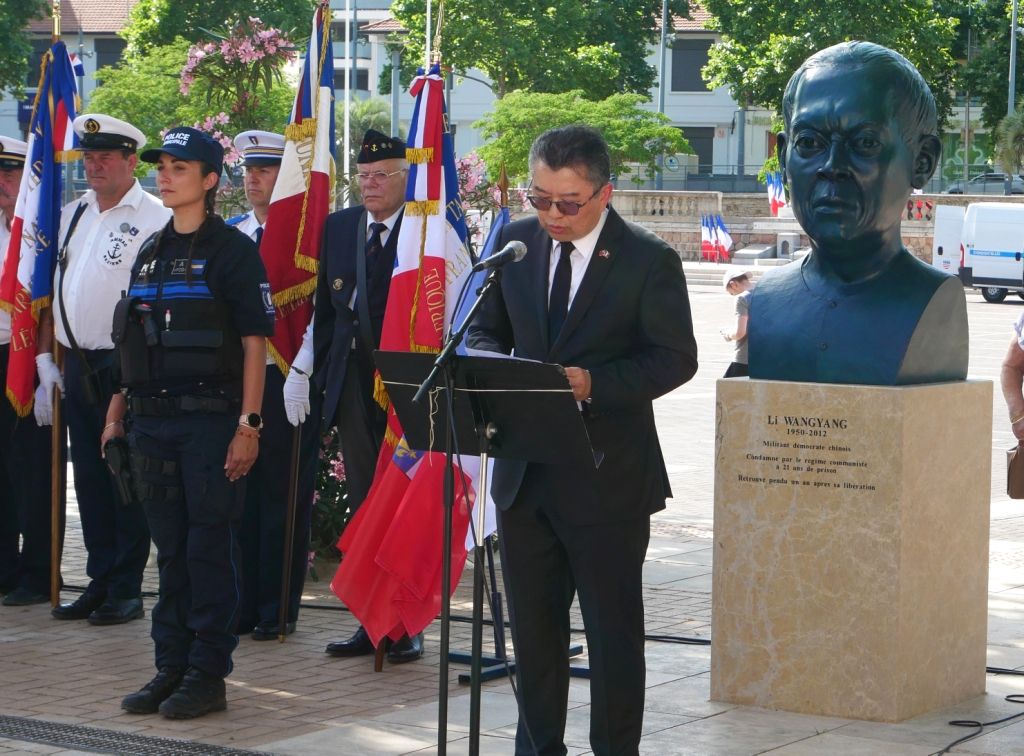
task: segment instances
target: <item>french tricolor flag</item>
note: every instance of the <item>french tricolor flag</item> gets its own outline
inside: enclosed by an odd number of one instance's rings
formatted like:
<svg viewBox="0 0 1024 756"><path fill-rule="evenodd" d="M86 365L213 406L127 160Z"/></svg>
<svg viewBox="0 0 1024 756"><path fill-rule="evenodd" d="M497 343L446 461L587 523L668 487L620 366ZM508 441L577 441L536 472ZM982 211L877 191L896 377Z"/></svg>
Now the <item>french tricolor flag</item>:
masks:
<svg viewBox="0 0 1024 756"><path fill-rule="evenodd" d="M442 481L445 461L443 453L409 450L394 408L389 406L387 429L371 491L338 542L344 557L330 587L360 621L374 644L421 632L436 616L442 604ZM405 206L379 348L385 351L439 352L453 316L458 293L471 268L467 230L461 204L451 135L447 128L444 85L438 62L416 77L409 91L416 97L407 147L409 170ZM466 535L475 494L472 485L475 472L463 457L456 472L450 578L453 591L466 561ZM388 402L378 375L375 396L386 407Z"/></svg>
<svg viewBox="0 0 1024 756"><path fill-rule="evenodd" d="M267 272L276 311L274 336L268 341L268 352L285 375L301 344L303 335L312 317L312 297L315 290L323 227L332 205L332 178L334 171L335 130L333 84L333 61L330 34L331 11L321 4L315 13L310 40L289 124L285 129L286 140L280 171L275 185L260 247L260 254Z"/></svg>
<svg viewBox="0 0 1024 756"><path fill-rule="evenodd" d="M0 304L11 316L11 346L8 357L6 395L18 414L25 417L32 409L35 375L36 336L38 311L50 305L58 249L63 187L63 163L80 157L72 124L76 116L77 88L70 58L64 43L58 40L43 57L41 83L35 99L26 153L26 162L17 198L9 243L0 273Z"/></svg>

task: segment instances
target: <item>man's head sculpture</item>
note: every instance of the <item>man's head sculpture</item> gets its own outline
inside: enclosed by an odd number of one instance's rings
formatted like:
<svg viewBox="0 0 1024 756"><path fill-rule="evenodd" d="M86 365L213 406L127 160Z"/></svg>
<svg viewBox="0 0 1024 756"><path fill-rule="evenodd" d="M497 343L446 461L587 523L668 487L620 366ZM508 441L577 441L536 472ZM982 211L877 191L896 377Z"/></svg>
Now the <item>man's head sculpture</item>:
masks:
<svg viewBox="0 0 1024 756"><path fill-rule="evenodd" d="M767 277L753 295L750 317L750 377L839 383L898 384L960 379L966 376L967 348L965 299L959 282L915 259L902 244L901 219L912 189L923 188L937 167L941 151L934 97L912 63L892 50L867 42L843 42L809 57L789 80L783 100L785 130L778 135L778 156L788 184L793 212L811 241L811 254Z"/></svg>

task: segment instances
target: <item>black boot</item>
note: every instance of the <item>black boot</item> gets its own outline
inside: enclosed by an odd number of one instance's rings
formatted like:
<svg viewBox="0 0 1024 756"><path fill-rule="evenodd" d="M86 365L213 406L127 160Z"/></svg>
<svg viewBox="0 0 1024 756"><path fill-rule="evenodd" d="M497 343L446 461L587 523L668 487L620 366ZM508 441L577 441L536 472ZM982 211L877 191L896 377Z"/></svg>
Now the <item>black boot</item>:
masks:
<svg viewBox="0 0 1024 756"><path fill-rule="evenodd" d="M226 710L225 682L223 678L208 674L194 667L189 667L176 691L159 705L159 712L164 716L171 719L189 719L198 717L213 712Z"/></svg>
<svg viewBox="0 0 1024 756"><path fill-rule="evenodd" d="M160 704L172 694L182 681L184 673L180 668L172 667L165 667L160 669L155 677L141 689L137 692L127 696L122 700L121 708L128 712L138 714L152 714L157 712Z"/></svg>

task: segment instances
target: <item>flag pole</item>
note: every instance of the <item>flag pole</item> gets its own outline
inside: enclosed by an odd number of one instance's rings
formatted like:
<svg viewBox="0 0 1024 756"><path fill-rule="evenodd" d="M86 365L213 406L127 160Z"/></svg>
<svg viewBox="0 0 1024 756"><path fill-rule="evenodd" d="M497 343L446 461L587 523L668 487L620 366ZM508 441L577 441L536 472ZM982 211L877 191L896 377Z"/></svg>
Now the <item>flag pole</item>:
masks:
<svg viewBox="0 0 1024 756"><path fill-rule="evenodd" d="M64 460L65 438L64 418L62 410L60 390L55 386L51 397L52 415L51 438L51 451L50 554L50 599L52 607L56 607L60 601L62 552L66 509L66 464ZM53 20L52 45L59 41L61 32L60 0L53 0L52 13ZM55 364L62 372L63 362L63 351L58 341L53 337L52 347Z"/></svg>
<svg viewBox="0 0 1024 756"><path fill-rule="evenodd" d="M292 439L287 508L285 521L281 576L280 598L278 618L278 642L284 643L287 632L287 618L290 601L290 587L294 549L295 520L297 511L298 485L302 431L302 423L294 428Z"/></svg>

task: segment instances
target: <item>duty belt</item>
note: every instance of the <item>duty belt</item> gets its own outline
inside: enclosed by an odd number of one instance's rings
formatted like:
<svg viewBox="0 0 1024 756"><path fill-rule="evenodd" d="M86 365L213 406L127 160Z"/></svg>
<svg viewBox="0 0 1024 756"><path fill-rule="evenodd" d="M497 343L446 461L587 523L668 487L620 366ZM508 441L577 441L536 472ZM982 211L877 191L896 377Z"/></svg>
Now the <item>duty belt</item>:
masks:
<svg viewBox="0 0 1024 756"><path fill-rule="evenodd" d="M220 398L187 395L170 397L147 397L133 396L128 399L129 406L133 414L144 416L170 416L188 413L200 413L223 414L239 410L241 402Z"/></svg>

